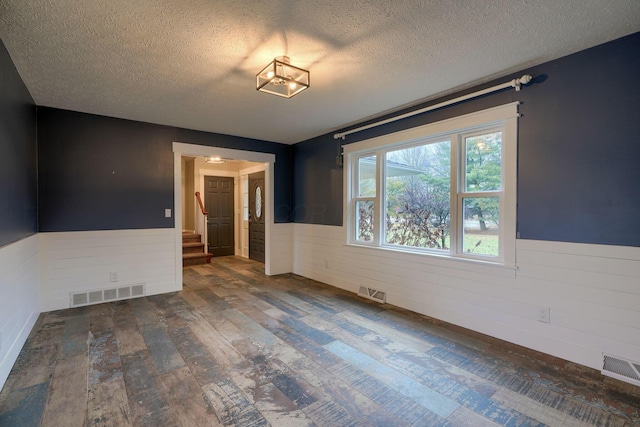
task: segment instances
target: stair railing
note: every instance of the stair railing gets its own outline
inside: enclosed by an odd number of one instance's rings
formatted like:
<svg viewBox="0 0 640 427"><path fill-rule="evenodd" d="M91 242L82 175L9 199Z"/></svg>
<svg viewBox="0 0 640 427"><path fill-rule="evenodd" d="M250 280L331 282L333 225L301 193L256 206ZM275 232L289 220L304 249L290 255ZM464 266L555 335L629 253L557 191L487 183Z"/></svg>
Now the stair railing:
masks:
<svg viewBox="0 0 640 427"><path fill-rule="evenodd" d="M208 213L205 209L199 192L195 192L195 196L199 204L200 209L203 219L203 231L202 235L203 235L204 250L205 254L209 252L208 249L208 232L207 225L208 217Z"/></svg>

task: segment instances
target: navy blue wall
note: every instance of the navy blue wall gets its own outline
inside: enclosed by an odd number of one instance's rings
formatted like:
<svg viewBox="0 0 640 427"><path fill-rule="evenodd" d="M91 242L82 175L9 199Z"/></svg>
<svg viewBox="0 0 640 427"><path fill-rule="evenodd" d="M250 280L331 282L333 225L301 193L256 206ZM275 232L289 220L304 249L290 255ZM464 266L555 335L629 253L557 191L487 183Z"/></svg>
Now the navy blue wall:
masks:
<svg viewBox="0 0 640 427"><path fill-rule="evenodd" d="M518 190L518 229L521 238L570 242L640 246L640 83L640 32L630 36L516 73L450 96L455 97L503 82L527 73L536 77L533 83L519 92L508 90L348 136L345 144L518 100L524 103L519 107L523 117L519 119ZM342 225L342 170L335 166L336 146L331 133L294 145L293 221L297 222L332 225ZM434 105L447 98L431 101Z"/></svg>
<svg viewBox="0 0 640 427"><path fill-rule="evenodd" d="M0 247L35 233L37 229L37 185L36 164L37 160L36 143L36 108L33 100L16 69L3 43L0 42Z"/></svg>
<svg viewBox="0 0 640 427"><path fill-rule="evenodd" d="M164 209L174 207L173 190L173 160L172 141L270 153L276 154L275 173L275 222L290 222L291 176L291 147L287 145L112 118L57 109L39 107L38 112L38 138L39 231L106 230L118 229L169 228L174 226L174 218L164 218Z"/></svg>

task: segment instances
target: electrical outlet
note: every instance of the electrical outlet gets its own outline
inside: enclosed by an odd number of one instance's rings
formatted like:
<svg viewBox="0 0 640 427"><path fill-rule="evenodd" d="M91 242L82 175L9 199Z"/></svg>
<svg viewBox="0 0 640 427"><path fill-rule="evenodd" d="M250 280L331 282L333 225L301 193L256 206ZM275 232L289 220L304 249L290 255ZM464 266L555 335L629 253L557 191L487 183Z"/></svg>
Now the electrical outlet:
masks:
<svg viewBox="0 0 640 427"><path fill-rule="evenodd" d="M118 282L119 279L118 274L117 272L110 272L110 282Z"/></svg>
<svg viewBox="0 0 640 427"><path fill-rule="evenodd" d="M538 315L537 320L541 322L548 323L550 323L550 308L548 307L539 307L538 310Z"/></svg>

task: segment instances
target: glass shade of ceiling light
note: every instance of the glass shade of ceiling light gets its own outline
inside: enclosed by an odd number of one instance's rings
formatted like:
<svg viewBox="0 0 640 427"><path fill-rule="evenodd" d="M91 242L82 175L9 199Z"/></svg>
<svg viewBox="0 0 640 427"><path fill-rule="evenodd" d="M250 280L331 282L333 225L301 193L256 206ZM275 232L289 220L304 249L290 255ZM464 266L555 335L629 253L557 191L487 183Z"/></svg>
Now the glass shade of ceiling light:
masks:
<svg viewBox="0 0 640 427"><path fill-rule="evenodd" d="M206 163L217 164L221 164L226 162L226 159L216 156L215 157L211 156L213 157L206 157L205 160Z"/></svg>
<svg viewBox="0 0 640 427"><path fill-rule="evenodd" d="M310 83L310 75L308 71L290 64L290 58L286 56L276 58L260 72L256 75L256 90L287 98L290 98L309 87Z"/></svg>

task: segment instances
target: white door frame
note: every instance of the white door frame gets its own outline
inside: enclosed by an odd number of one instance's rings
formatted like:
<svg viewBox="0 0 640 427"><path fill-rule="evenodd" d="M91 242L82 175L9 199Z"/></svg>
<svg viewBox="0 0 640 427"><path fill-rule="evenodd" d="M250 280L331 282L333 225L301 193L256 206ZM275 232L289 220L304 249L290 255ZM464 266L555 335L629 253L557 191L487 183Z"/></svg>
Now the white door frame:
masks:
<svg viewBox="0 0 640 427"><path fill-rule="evenodd" d="M177 142L173 142L174 162L174 212L176 283L176 288L181 289L182 284L182 192L181 159L183 155L197 157L202 156L206 157L213 156L227 159L244 160L252 162L265 163L265 186L267 190L267 197L265 201L265 274L270 275L272 270L272 264L276 263L277 252L272 255L269 244L274 225L273 211L274 203L274 174L275 154L232 149L191 144Z"/></svg>

